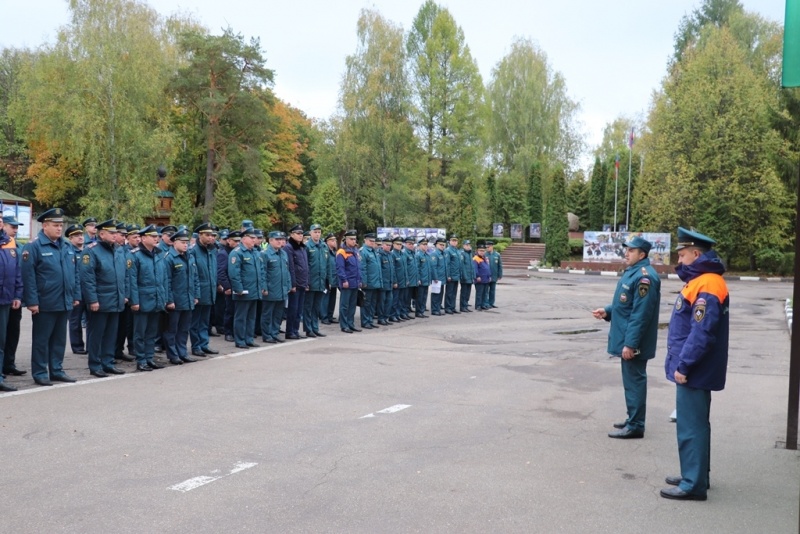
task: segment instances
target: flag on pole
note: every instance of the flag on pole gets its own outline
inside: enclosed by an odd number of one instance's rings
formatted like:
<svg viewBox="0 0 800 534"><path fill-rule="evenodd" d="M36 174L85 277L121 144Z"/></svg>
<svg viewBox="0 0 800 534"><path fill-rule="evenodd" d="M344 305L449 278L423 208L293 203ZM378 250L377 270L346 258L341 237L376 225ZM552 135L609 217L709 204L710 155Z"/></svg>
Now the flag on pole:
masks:
<svg viewBox="0 0 800 534"><path fill-rule="evenodd" d="M615 168L618 170L620 166L620 157L619 153L617 153L615 159Z"/></svg>
<svg viewBox="0 0 800 534"><path fill-rule="evenodd" d="M782 87L800 87L800 0L786 0L783 57Z"/></svg>
<svg viewBox="0 0 800 534"><path fill-rule="evenodd" d="M629 149L632 149L632 147L634 144L635 136L634 132L634 128L632 126L630 133L628 143Z"/></svg>

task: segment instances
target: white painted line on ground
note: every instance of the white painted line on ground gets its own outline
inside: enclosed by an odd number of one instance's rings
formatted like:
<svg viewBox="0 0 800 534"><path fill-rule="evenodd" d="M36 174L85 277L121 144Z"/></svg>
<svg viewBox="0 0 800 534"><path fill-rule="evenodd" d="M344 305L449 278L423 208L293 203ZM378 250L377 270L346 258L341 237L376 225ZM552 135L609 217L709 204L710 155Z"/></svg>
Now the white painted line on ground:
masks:
<svg viewBox="0 0 800 534"><path fill-rule="evenodd" d="M166 489L183 492L187 492L215 481L232 475L250 468L255 467L258 463L248 462L237 462L233 468L229 473L217 476L200 476L189 479L169 487Z"/></svg>
<svg viewBox="0 0 800 534"><path fill-rule="evenodd" d="M600 271L600 275L603 276L610 276L617 277L618 275L619 274L615 271Z"/></svg>
<svg viewBox="0 0 800 534"><path fill-rule="evenodd" d="M290 344L263 344L259 347L252 348L229 354L217 356L205 361L220 361L251 354L260 351L272 350L276 349L285 348L301 343L313 341L313 338L306 338L298 340L292 340Z"/></svg>
<svg viewBox="0 0 800 534"><path fill-rule="evenodd" d="M133 378L143 373L128 373L124 375L110 375L106 378L94 378L82 380L73 383L53 382L53 386L38 386L31 388L0 394L0 398L36 393L40 393L48 391L55 390L67 387L77 387L95 383L99 383L117 380ZM5 383L8 385L12 385L7 382Z"/></svg>
<svg viewBox="0 0 800 534"><path fill-rule="evenodd" d="M368 414L358 419L371 418L375 417L375 414L390 414L395 413L408 408L412 405L397 404L397 405L392 406L376 412Z"/></svg>

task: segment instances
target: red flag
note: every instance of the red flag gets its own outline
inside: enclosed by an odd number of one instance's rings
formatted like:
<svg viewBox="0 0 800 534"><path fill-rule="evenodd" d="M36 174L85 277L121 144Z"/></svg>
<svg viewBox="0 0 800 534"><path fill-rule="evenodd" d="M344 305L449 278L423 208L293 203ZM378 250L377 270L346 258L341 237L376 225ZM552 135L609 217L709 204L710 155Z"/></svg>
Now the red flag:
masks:
<svg viewBox="0 0 800 534"><path fill-rule="evenodd" d="M633 147L635 137L634 133L634 129L632 126L630 133L628 144L629 148L632 149L632 145Z"/></svg>
<svg viewBox="0 0 800 534"><path fill-rule="evenodd" d="M620 158L619 154L616 154L615 161L615 168L618 169L619 169L620 163Z"/></svg>

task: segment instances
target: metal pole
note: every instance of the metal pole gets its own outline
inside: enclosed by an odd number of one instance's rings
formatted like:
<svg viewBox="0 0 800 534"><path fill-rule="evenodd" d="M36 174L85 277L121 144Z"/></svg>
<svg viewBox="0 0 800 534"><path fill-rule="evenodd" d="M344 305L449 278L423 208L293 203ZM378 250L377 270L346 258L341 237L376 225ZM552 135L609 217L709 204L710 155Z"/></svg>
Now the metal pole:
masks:
<svg viewBox="0 0 800 534"><path fill-rule="evenodd" d="M631 184L631 179L632 157L632 146L629 142L629 169L628 182L627 197L626 220L626 230L630 232L629 219L630 206Z"/></svg>
<svg viewBox="0 0 800 534"><path fill-rule="evenodd" d="M619 166L618 155L615 161L615 186L614 209L614 218L613 231L616 232L617 230L617 214L618 192L618 174Z"/></svg>
<svg viewBox="0 0 800 534"><path fill-rule="evenodd" d="M800 404L800 331L795 335L795 326L800 318L798 314L798 308L800 304L800 161L798 167L798 191L796 208L795 241L794 285L793 294L793 310L790 360L788 402L787 419L786 450L797 450L798 434L798 408Z"/></svg>

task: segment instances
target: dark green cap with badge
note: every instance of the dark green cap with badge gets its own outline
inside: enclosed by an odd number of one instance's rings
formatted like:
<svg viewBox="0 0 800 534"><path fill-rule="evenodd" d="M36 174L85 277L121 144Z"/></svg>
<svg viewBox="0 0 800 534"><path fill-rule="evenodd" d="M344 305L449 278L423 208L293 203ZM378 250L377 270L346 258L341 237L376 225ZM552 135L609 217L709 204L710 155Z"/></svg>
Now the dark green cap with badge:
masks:
<svg viewBox="0 0 800 534"><path fill-rule="evenodd" d="M68 226L64 233L64 235L68 238L74 235L78 234L82 234L84 229L82 225L76 224L75 224Z"/></svg>
<svg viewBox="0 0 800 534"><path fill-rule="evenodd" d="M191 237L189 230L184 227L179 230L179 231L172 235L172 241L189 241Z"/></svg>
<svg viewBox="0 0 800 534"><path fill-rule="evenodd" d="M98 231L105 231L115 233L117 232L117 223L116 219L110 219L97 224Z"/></svg>
<svg viewBox="0 0 800 534"><path fill-rule="evenodd" d="M37 219L38 222L45 222L64 223L64 213L63 209L59 208L53 208L42 213Z"/></svg>
<svg viewBox="0 0 800 534"><path fill-rule="evenodd" d="M156 226L151 224L152 225L148 225L137 232L141 236L149 235L147 236L159 236L158 231Z"/></svg>
<svg viewBox="0 0 800 534"><path fill-rule="evenodd" d="M645 254L649 254L652 247L651 243L640 236L634 236L626 242L622 244L623 247L634 248L642 250Z"/></svg>
<svg viewBox="0 0 800 534"><path fill-rule="evenodd" d="M717 243L714 239L693 230L689 230L679 226L677 231L678 239L676 250L680 250L689 247L698 247L707 249L711 249Z"/></svg>
<svg viewBox="0 0 800 534"><path fill-rule="evenodd" d="M270 231L268 235L268 238L273 239L285 239L286 237L285 233L281 231Z"/></svg>

